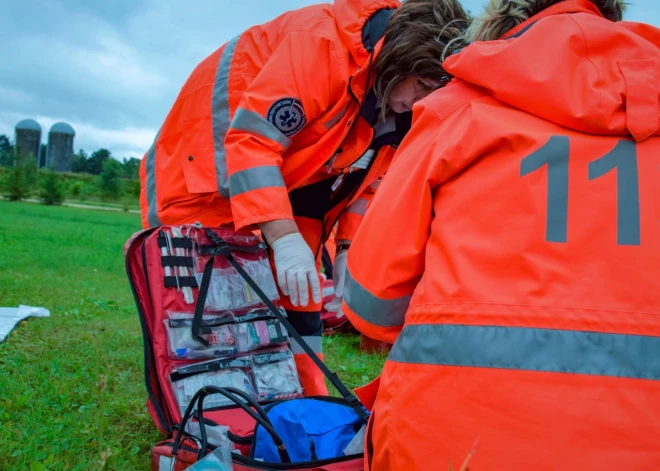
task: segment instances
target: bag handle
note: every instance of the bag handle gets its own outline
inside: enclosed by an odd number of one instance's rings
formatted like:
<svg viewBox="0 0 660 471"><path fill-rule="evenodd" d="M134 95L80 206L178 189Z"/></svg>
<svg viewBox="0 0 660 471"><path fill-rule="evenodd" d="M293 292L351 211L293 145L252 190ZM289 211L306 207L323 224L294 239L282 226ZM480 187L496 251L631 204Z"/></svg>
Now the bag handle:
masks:
<svg viewBox="0 0 660 471"><path fill-rule="evenodd" d="M216 250L210 252L211 256L205 267L193 321L192 336L197 340L206 341L199 336L204 306L209 286L214 256L219 255L224 256L250 286L272 313L287 330L290 336L296 340L301 347L363 421L367 423L369 415L360 402L341 381L337 374L330 371L319 357L280 311L264 293L234 257L229 245L211 229L205 228L204 230L207 236L216 246Z"/></svg>
<svg viewBox="0 0 660 471"><path fill-rule="evenodd" d="M270 419L260 405L253 400L248 394L238 389L231 387L224 387L223 389L233 395L230 399L237 404L257 422L263 425L263 421L272 426ZM200 425L203 421L206 426L205 418L203 416L203 404L204 396L201 396L198 402L197 413L197 419ZM255 409L256 414L249 408L245 408L241 407L241 402L234 396L237 395L241 397ZM206 446L207 440L207 436L205 427L200 426L200 431L203 445ZM217 388L214 386L209 386L209 388ZM274 439L277 444L277 440L274 437ZM225 393L225 397L229 397Z"/></svg>
<svg viewBox="0 0 660 471"><path fill-rule="evenodd" d="M242 391L232 387L223 388L215 386L203 386L192 398L185 412L173 444L172 455L176 456L180 447L186 424L194 412L195 406L197 403L197 418L200 425L200 430L202 441L198 453L198 459L201 459L206 453L208 445L206 430L206 426L203 415L203 402L205 397L212 394L220 394L224 396L241 408L266 430L271 436L278 450L278 452L283 463L289 463L291 462L285 445L279 436L275 431L270 420L265 412L255 400ZM255 413L249 406L253 407L257 411Z"/></svg>

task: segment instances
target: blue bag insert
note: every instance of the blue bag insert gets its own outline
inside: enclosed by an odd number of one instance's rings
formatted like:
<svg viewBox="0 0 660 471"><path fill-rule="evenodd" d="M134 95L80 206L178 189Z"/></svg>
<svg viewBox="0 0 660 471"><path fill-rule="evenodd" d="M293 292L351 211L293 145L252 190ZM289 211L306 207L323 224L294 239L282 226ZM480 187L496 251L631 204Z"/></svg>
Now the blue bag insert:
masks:
<svg viewBox="0 0 660 471"><path fill-rule="evenodd" d="M267 414L276 432L285 444L292 463L297 463L336 458L344 455L344 451L364 422L352 408L339 400L328 399L302 398L277 403L266 409ZM255 429L252 451L253 458L273 463L281 463L280 456L272 438L264 428L258 424Z"/></svg>

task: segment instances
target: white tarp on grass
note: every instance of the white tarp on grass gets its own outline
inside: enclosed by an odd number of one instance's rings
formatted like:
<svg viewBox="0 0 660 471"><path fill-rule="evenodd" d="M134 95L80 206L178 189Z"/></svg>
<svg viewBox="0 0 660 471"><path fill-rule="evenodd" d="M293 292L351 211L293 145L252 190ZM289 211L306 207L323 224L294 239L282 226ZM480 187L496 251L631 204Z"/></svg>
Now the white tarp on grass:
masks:
<svg viewBox="0 0 660 471"><path fill-rule="evenodd" d="M21 305L17 308L12 308L0 307L0 343L4 341L9 334L19 322L29 317L49 317L50 313L49 310L42 307L34 307L23 305Z"/></svg>

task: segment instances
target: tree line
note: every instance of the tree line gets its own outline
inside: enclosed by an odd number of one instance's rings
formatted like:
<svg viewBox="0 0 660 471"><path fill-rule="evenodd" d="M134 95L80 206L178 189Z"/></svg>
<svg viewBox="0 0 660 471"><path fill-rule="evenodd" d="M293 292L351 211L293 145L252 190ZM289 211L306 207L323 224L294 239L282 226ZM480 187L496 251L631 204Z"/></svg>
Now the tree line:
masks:
<svg viewBox="0 0 660 471"><path fill-rule="evenodd" d="M110 151L102 148L89 154L80 149L73 157L71 172L58 173L44 167L45 161L45 145L41 145L39 156L28 156L17 153L14 145L6 135L0 135L0 192L6 199L17 201L37 197L45 204L61 204L66 199L84 202L102 202L121 203L125 210L137 205L140 190L139 173L140 160L133 157L120 161L112 157Z"/></svg>
<svg viewBox="0 0 660 471"><path fill-rule="evenodd" d="M82 149L73 155L71 170L72 173L87 173L93 175L100 175L102 171L105 162L114 159L119 165L120 173L122 178L139 179L139 171L140 159L133 157L128 158L123 158L121 162L113 158L109 150L102 148L92 152L90 156ZM0 135L0 166L9 167L14 166L15 156L15 149L13 144L6 135ZM46 145L42 144L39 152L40 156L35 156L39 168L44 167L46 158Z"/></svg>

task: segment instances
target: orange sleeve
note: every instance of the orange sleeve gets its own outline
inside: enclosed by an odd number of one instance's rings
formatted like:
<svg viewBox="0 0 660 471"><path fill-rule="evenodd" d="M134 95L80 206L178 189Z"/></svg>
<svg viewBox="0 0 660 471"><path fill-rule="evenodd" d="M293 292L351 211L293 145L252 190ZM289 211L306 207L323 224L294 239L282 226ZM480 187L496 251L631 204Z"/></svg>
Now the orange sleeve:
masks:
<svg viewBox="0 0 660 471"><path fill-rule="evenodd" d="M394 343L403 326L411 297L425 269L425 249L433 220L434 193L446 173L447 163L455 153L461 152L461 143L467 139L466 128L469 121L469 107L463 107L444 120L440 119L428 103L423 102L415 107L413 127L403 142L364 219L348 253L348 266L344 297L343 310L355 327L370 338Z"/></svg>
<svg viewBox="0 0 660 471"><path fill-rule="evenodd" d="M277 219L293 218L287 187L280 170L284 154L293 143L297 134L329 108L333 64L335 51L329 40L311 32L288 32L270 58L242 95L225 139L226 159L231 207L236 228ZM240 63L233 70L240 75Z"/></svg>

